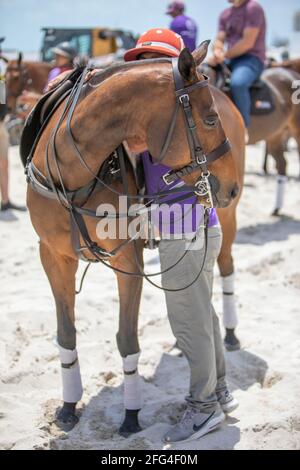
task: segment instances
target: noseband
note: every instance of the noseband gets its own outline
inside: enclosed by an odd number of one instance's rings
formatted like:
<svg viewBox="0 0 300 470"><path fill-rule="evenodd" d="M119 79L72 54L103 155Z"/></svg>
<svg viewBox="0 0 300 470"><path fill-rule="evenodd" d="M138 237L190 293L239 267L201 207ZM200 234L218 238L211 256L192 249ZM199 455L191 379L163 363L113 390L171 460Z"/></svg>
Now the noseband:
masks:
<svg viewBox="0 0 300 470"><path fill-rule="evenodd" d="M202 170L202 174L195 184L195 194L202 197L207 197L205 206L209 207L213 207L212 190L209 179L210 173L208 169L208 165L214 162L228 152L232 148L228 139L227 139L211 152L205 153L202 145L199 139L197 131L197 126L193 117L192 108L190 101L190 93L197 89L208 87L209 79L206 75L203 75L204 79L192 85L185 86L184 81L180 73L178 65L178 58L174 58L172 61L173 75L175 88L176 106L165 142L160 155L157 160L157 164L161 162L164 158L170 145L175 128L180 107L183 111L185 124L191 159L192 162L178 170L171 170L163 176L164 182L168 185L185 176L189 175L195 171Z"/></svg>

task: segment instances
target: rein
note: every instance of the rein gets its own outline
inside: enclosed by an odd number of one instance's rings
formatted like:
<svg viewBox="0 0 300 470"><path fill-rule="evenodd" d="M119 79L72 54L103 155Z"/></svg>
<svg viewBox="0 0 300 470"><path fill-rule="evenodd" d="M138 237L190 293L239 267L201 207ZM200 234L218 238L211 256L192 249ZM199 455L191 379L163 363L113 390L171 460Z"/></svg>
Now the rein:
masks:
<svg viewBox="0 0 300 470"><path fill-rule="evenodd" d="M163 176L164 182L168 185L179 178L200 169L202 173L194 186L185 185L181 187L159 192L155 195L144 194L143 197L152 199L144 206L147 210L154 197L156 202L168 195L185 192L185 195L172 200L172 204L193 194L206 197L206 208L204 217L205 237L205 250L203 262L198 275L189 285L179 289L164 289L152 282L149 277L163 274L176 266L183 258L188 250L184 254L174 265L159 273L151 274L146 274L138 261L135 237L128 238L112 251L108 252L102 248L90 238L83 216L87 216L99 219L108 218L133 217L128 214L107 214L99 215L94 211L82 207L96 188L106 188L120 196L126 196L130 199L141 199L141 195L128 195L127 172L123 146L119 145L116 149L104 163L97 174L92 171L82 155L75 141L71 127L71 121L83 87L89 68L85 68L82 74L77 80L68 97L61 115L55 127L52 132L46 148L46 176L41 173L32 162L33 152L29 156L26 167L27 180L34 190L45 197L57 200L69 212L70 218L72 243L75 252L80 259L90 262L100 262L116 272L133 276L144 277L152 284L161 289L168 291L181 291L193 285L199 278L203 270L207 252L208 208L213 206L212 188L210 182L210 175L207 166L222 156L230 150L230 145L227 139L217 148L211 152L205 154L197 133L197 127L194 120L189 95L194 90L208 86L208 79L205 75L203 80L189 86L185 85L178 68L178 59L172 59L172 63L176 100L176 108L162 149L157 162L163 161L172 139L174 132L179 110L182 109L184 117L191 158L191 162L187 165L178 170L172 170ZM75 191L68 191L64 184L56 149L56 136L64 119L67 119L66 129L74 150L81 164L94 177L93 181ZM122 248L130 242L134 243L137 262L139 272L127 272L112 266L104 261L113 257ZM110 185L116 178L120 178L123 184L124 193L114 190ZM55 166L59 181L59 186L55 183L50 167L50 153ZM76 201L80 192L85 201L78 205ZM89 259L83 254L86 250L96 259ZM108 160L107 173L103 174L102 167ZM109 184L104 180L108 173L111 180ZM85 243L82 247L80 241L80 235Z"/></svg>

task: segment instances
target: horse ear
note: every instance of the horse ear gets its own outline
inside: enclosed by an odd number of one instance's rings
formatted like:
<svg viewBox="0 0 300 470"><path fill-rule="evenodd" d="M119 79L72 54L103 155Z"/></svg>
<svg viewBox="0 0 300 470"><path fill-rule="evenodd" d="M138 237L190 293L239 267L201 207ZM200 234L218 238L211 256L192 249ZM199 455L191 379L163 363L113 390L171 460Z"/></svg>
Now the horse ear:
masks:
<svg viewBox="0 0 300 470"><path fill-rule="evenodd" d="M21 64L23 57L23 56L22 52L19 52L17 62L18 60L18 64Z"/></svg>
<svg viewBox="0 0 300 470"><path fill-rule="evenodd" d="M184 48L181 52L179 56L178 63L178 68L181 75L186 81L191 82L197 80L197 77L196 64L192 54L191 54L187 48Z"/></svg>
<svg viewBox="0 0 300 470"><path fill-rule="evenodd" d="M210 44L210 40L205 40L207 41L203 41L195 50L192 54L195 61L197 67L203 62L207 55L209 44Z"/></svg>

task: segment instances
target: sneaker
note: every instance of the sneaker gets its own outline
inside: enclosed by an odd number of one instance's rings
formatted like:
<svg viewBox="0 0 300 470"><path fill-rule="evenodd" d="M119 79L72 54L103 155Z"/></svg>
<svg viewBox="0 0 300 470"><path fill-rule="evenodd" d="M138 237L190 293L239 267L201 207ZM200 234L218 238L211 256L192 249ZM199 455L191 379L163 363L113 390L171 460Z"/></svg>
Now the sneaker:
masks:
<svg viewBox="0 0 300 470"><path fill-rule="evenodd" d="M1 206L0 211L3 212L7 211L8 210L15 210L23 212L27 211L27 208L24 206L19 206L9 201L6 203L2 203L1 201Z"/></svg>
<svg viewBox="0 0 300 470"><path fill-rule="evenodd" d="M179 423L172 427L164 436L163 441L170 444L175 443L179 443L191 441L197 439L214 430L217 429L225 418L223 411L218 408L217 410L211 413L204 413L190 406L188 406Z"/></svg>
<svg viewBox="0 0 300 470"><path fill-rule="evenodd" d="M223 412L228 414L229 413L233 412L239 405L238 401L233 396L228 389L227 389L222 392L217 392L217 398Z"/></svg>

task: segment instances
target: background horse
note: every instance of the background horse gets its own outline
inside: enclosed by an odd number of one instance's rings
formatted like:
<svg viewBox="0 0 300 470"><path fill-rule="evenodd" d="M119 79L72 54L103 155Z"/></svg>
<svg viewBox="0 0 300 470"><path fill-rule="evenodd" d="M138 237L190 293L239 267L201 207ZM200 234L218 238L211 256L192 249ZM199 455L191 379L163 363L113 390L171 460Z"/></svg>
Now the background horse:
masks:
<svg viewBox="0 0 300 470"><path fill-rule="evenodd" d="M280 63L278 66L269 68L264 71L261 78L265 81L270 88L274 104L274 108L273 112L263 115L252 115L249 130L249 144L254 144L262 140L266 141L267 149L268 153L272 155L275 161L278 174L277 183L277 191L274 211L272 215L278 215L283 206L285 186L287 179L286 173L287 167L287 163L284 154L286 147L286 133L295 138L298 147L300 160L300 107L292 100L295 89L293 86L296 80L300 80L299 69L299 60L286 62L283 68ZM205 71L210 77L214 84L217 80L217 74L215 70L209 66L205 66ZM225 81L221 82L217 85L222 87Z"/></svg>
<svg viewBox="0 0 300 470"><path fill-rule="evenodd" d="M6 91L8 112L14 114L16 111L17 100L24 91L28 91L39 94L42 94L47 82L49 73L53 65L43 62L23 61L22 53L20 53L17 59L8 61L5 74Z"/></svg>
<svg viewBox="0 0 300 470"><path fill-rule="evenodd" d="M87 166L83 167L70 140L66 120L57 128L64 104L60 105L51 118L42 134L33 156L33 163L43 175L52 174L56 186L61 180L69 191L87 184L91 179L91 173L97 174L102 164L123 141L127 142L131 151L136 153L148 149L154 160L158 160L174 115L175 103L174 81L169 58L125 64L110 69L93 78L93 83L86 84L71 121L72 133L77 145L84 157ZM78 260L71 241L70 214L57 200L45 198L28 185L27 202L33 226L40 238L40 257L51 286L56 303L57 323L57 338L62 366L64 404L58 416L59 423L69 429L78 421L75 412L77 402L82 398L82 387L76 345L75 313L75 276L78 265ZM241 189L244 157L244 131L240 116L228 98L219 91L206 87L199 89L193 88L190 98L198 135L206 154L220 146L226 137L230 138L231 149L208 167L219 186L216 195L219 205L224 208L221 217L234 230L234 222L230 219L234 213L234 205L226 208ZM138 315L142 286L142 277L125 275L121 271L139 273L144 243L141 239L136 244L136 254L132 243L127 243L109 260L111 267L117 271L120 305L117 345L123 361L124 377L124 399L126 411L125 420L120 430L125 435L140 430L137 417L141 407L137 367L140 350L137 332ZM173 135L163 161L168 166L177 169L191 162L190 153L183 114L179 113L174 126ZM192 55L186 49L181 53L178 62L179 71L186 84L190 86L205 79L197 74L196 66L202 62L207 54L208 42L204 42ZM84 207L94 210L102 203L109 203L118 209L119 197L109 189L93 192ZM47 165L44 159L55 128L58 129L55 147L58 157L59 168L50 154ZM115 250L120 243L118 231L116 239L101 239L101 248L106 251ZM97 220L85 217L86 226L91 238L97 238ZM128 169L127 193L136 196L137 190L132 170ZM111 187L115 191L124 192L122 182L114 182ZM194 184L199 174L184 177L185 183ZM213 93L221 119L219 119L211 93ZM221 258L226 260L224 249ZM227 257L228 267L232 261ZM227 248L230 240L227 236Z"/></svg>

